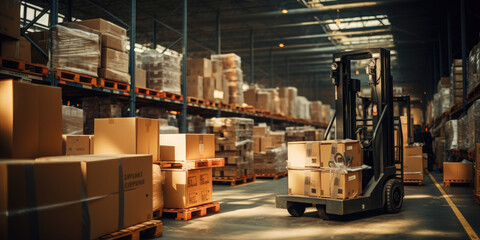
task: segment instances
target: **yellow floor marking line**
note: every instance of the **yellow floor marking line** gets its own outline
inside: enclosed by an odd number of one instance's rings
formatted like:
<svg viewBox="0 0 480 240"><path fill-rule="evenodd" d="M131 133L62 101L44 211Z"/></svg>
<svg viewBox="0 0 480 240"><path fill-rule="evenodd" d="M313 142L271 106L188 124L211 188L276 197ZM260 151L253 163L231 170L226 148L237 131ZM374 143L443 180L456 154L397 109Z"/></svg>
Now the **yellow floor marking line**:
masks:
<svg viewBox="0 0 480 240"><path fill-rule="evenodd" d="M429 176L443 196L455 214L457 218L460 222L470 238L470 239L475 240L476 240L480 239L468 222L453 202L449 196L444 190L438 183L432 175L428 172Z"/></svg>

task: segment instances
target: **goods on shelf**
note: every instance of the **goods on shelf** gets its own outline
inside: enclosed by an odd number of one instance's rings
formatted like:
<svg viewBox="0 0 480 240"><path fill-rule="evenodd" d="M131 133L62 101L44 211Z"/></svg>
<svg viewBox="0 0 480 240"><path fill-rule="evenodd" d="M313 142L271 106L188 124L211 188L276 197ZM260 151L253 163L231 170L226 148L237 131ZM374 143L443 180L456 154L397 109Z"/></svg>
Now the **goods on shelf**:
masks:
<svg viewBox="0 0 480 240"><path fill-rule="evenodd" d="M331 113L335 110L331 109L331 106L327 104L322 104L321 113L321 122L328 123L329 123L333 115L333 113Z"/></svg>
<svg viewBox="0 0 480 240"><path fill-rule="evenodd" d="M461 115L463 116L459 117L457 122L458 124L458 134L457 132L458 138L458 149L462 150L466 150L468 147L468 142L467 144L468 138L468 133L466 132L470 131L467 129L468 125L467 120L467 115Z"/></svg>
<svg viewBox="0 0 480 240"><path fill-rule="evenodd" d="M473 152L475 149L476 144L480 143L480 100L476 100L469 109L467 115L467 124L465 129L466 139L466 148L469 152Z"/></svg>
<svg viewBox="0 0 480 240"><path fill-rule="evenodd" d="M94 154L151 154L153 161L158 161L160 157L159 130L159 120L155 119L139 118L99 118L95 120L95 127Z"/></svg>
<svg viewBox="0 0 480 240"><path fill-rule="evenodd" d="M187 96L195 97L198 98L203 99L203 77L201 76L187 76Z"/></svg>
<svg viewBox="0 0 480 240"><path fill-rule="evenodd" d="M297 96L295 100L295 103L294 116L301 119L310 119L310 102L305 97L301 96Z"/></svg>
<svg viewBox="0 0 480 240"><path fill-rule="evenodd" d="M353 198L362 193L362 170L363 160L361 147L359 141L351 140L328 140L330 141L308 142L300 142L288 143L288 195L295 195L310 196L317 197L347 199ZM351 163L333 162L329 163L331 159L337 159L332 157L340 153L345 158L344 154L351 156ZM319 163L328 163L322 165Z"/></svg>
<svg viewBox="0 0 480 240"><path fill-rule="evenodd" d="M246 176L254 173L253 164L253 143L252 139L253 131L253 119L239 118L212 118L206 120L207 132L215 134L215 156L218 157L225 158L225 167L214 168L213 175L215 177L233 177Z"/></svg>
<svg viewBox="0 0 480 240"><path fill-rule="evenodd" d="M155 50L150 49L145 51L141 54L142 56L142 64L147 73L147 87L153 89L165 92L180 94L181 76L181 61L182 57L178 53L171 51L165 52L163 54Z"/></svg>
<svg viewBox="0 0 480 240"><path fill-rule="evenodd" d="M445 162L446 157L445 159L446 154L445 149L445 138L443 137L439 137L435 138L435 151L437 167L441 169L443 168L443 162Z"/></svg>
<svg viewBox="0 0 480 240"><path fill-rule="evenodd" d="M62 100L60 88L36 84L21 82L10 79L0 80L0 97L4 100L0 107L0 116L2 116L0 123L0 158L17 159L32 159L37 157L61 155L62 151Z"/></svg>
<svg viewBox="0 0 480 240"><path fill-rule="evenodd" d="M193 59L187 59L187 96L197 97L203 99L210 101L215 101L214 91L217 90L215 85L216 80L212 72L212 64L211 60L204 58L197 58ZM217 89L223 92L223 88Z"/></svg>
<svg viewBox="0 0 480 240"><path fill-rule="evenodd" d="M113 118L122 116L122 103L117 99L113 97L87 97L82 99L82 105L84 122L84 126L83 130L84 134L94 134L94 118Z"/></svg>
<svg viewBox="0 0 480 240"><path fill-rule="evenodd" d="M211 60L214 65L218 65L221 61L223 64L222 69L222 73L223 85L228 87L228 95L229 103L237 105L242 106L244 100L243 97L243 74L241 68L241 58L237 55L233 53L227 54L211 55ZM219 71L216 68L215 71Z"/></svg>
<svg viewBox="0 0 480 240"><path fill-rule="evenodd" d="M314 101L310 102L310 116L312 121L316 122L320 122L323 120L322 117L322 102L320 101Z"/></svg>
<svg viewBox="0 0 480 240"><path fill-rule="evenodd" d="M470 51L468 60L467 65L467 74L468 86L467 93L470 94L479 84L479 73L478 69L480 64L479 63L479 57L478 44L473 46L472 50Z"/></svg>
<svg viewBox="0 0 480 240"><path fill-rule="evenodd" d="M83 111L82 109L71 106L62 105L62 118L63 134L83 134L84 121L83 116Z"/></svg>
<svg viewBox="0 0 480 240"><path fill-rule="evenodd" d="M451 67L450 78L450 86L451 102L453 106L459 104L463 103L463 78L462 71L463 73L462 64L462 60L460 59L454 59L454 60Z"/></svg>
<svg viewBox="0 0 480 240"><path fill-rule="evenodd" d="M29 41L22 37L21 36L18 40L4 39L0 39L0 52L2 57L12 59L23 61L26 63L30 63L31 61L31 44Z"/></svg>
<svg viewBox="0 0 480 240"><path fill-rule="evenodd" d="M299 126L295 127L286 127L286 140L287 142L298 141L315 141L316 139L316 132L314 128L310 126Z"/></svg>
<svg viewBox="0 0 480 240"><path fill-rule="evenodd" d="M146 88L146 72L145 70L140 68L136 68L135 71L135 86L138 87L142 88Z"/></svg>
<svg viewBox="0 0 480 240"><path fill-rule="evenodd" d="M288 116L295 117L295 112L297 93L298 92L297 88L293 87L281 87L283 88L279 88L280 108L281 112L283 112Z"/></svg>
<svg viewBox="0 0 480 240"><path fill-rule="evenodd" d="M9 38L16 39L18 40L20 37L20 30L19 26L20 22L20 2L13 0L0 1L0 22L2 22L2 26L0 29L0 36L5 36Z"/></svg>
<svg viewBox="0 0 480 240"><path fill-rule="evenodd" d="M279 90L276 88L260 88L256 85L252 85L248 90L244 91L244 102L249 105L254 106L256 109L268 111L272 113L277 114L285 115L281 108L281 99L279 96Z"/></svg>
<svg viewBox="0 0 480 240"><path fill-rule="evenodd" d="M447 151L451 150L455 150L459 148L458 135L458 120L454 119L456 120L450 120L445 123L445 148Z"/></svg>

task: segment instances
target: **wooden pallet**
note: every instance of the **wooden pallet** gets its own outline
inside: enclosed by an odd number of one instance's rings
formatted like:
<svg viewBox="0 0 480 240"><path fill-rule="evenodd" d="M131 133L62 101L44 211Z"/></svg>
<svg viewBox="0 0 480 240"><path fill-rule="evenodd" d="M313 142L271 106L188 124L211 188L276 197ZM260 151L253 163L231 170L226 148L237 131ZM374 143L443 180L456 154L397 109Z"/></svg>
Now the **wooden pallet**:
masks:
<svg viewBox="0 0 480 240"><path fill-rule="evenodd" d="M126 239L134 240L145 239L156 238L162 236L163 232L163 223L159 220L152 220L145 222L129 227L113 233L107 234L97 239L102 240Z"/></svg>
<svg viewBox="0 0 480 240"><path fill-rule="evenodd" d="M225 165L225 159L223 158L211 158L211 159L189 160L183 162L167 161L162 161L160 162L162 170L163 169L197 169L204 168L221 167Z"/></svg>
<svg viewBox="0 0 480 240"><path fill-rule="evenodd" d="M195 97L187 96L187 102L194 104L201 105L209 105L207 101L203 99Z"/></svg>
<svg viewBox="0 0 480 240"><path fill-rule="evenodd" d="M209 105L216 108L221 108L221 103L219 102L209 101Z"/></svg>
<svg viewBox="0 0 480 240"><path fill-rule="evenodd" d="M149 96L154 97L159 97L159 94L160 92L156 90L147 88L137 87L136 88L136 92L137 94Z"/></svg>
<svg viewBox="0 0 480 240"><path fill-rule="evenodd" d="M450 187L451 185L451 183L467 183L471 185L473 184L473 180L466 180L450 179L444 180L446 179L444 179L443 183L445 187Z"/></svg>
<svg viewBox="0 0 480 240"><path fill-rule="evenodd" d="M424 181L423 179L407 179L409 180L404 179L404 183L407 184L419 184L417 185L422 186Z"/></svg>
<svg viewBox="0 0 480 240"><path fill-rule="evenodd" d="M162 98L174 100L178 101L182 101L183 100L183 96L182 95L168 92L159 92L159 97Z"/></svg>
<svg viewBox="0 0 480 240"><path fill-rule="evenodd" d="M208 214L216 213L220 211L220 204L216 202L212 202L212 203L205 204L189 208L177 209L165 208L163 209L164 217L174 216L176 221L177 220L181 220L186 221L190 220L194 218L206 216Z"/></svg>
<svg viewBox="0 0 480 240"><path fill-rule="evenodd" d="M4 58L0 57L0 67L6 69L18 72L20 72L28 74L40 76L44 76L44 77L48 76L48 70L47 66L40 64L24 63L26 62L14 59L12 59Z"/></svg>
<svg viewBox="0 0 480 240"><path fill-rule="evenodd" d="M222 102L220 102L220 107L226 109L230 109L230 105L228 104L226 104Z"/></svg>
<svg viewBox="0 0 480 240"><path fill-rule="evenodd" d="M256 178L256 174L250 174L252 175L233 177L215 177L215 175L212 179L212 182L229 182L231 186L233 186L237 185L238 182L241 182L238 184L244 184L250 181L251 182L255 182Z"/></svg>
<svg viewBox="0 0 480 240"><path fill-rule="evenodd" d="M123 92L127 95L130 90L130 85L128 84L114 81L100 78L99 81L98 86L104 88L110 89Z"/></svg>
<svg viewBox="0 0 480 240"><path fill-rule="evenodd" d="M474 194L473 196L476 203L480 205L480 194Z"/></svg>
<svg viewBox="0 0 480 240"><path fill-rule="evenodd" d="M97 84L97 78L95 77L77 73L63 70L57 70L56 72L56 76L59 80L61 84L63 80L64 81L63 83L64 85L65 81L72 82L80 84L92 86L96 86Z"/></svg>
<svg viewBox="0 0 480 240"><path fill-rule="evenodd" d="M284 171L286 172L274 173L270 173L256 174L257 176L255 177L260 178L273 178L273 180L276 180L280 178L284 177L288 175L288 171Z"/></svg>

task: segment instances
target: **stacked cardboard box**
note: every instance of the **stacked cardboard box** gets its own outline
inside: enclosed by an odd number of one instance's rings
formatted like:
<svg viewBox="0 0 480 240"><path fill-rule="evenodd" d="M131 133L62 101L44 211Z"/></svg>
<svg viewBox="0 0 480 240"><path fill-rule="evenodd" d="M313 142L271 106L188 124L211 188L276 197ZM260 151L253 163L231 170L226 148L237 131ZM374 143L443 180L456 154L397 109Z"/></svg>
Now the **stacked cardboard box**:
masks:
<svg viewBox="0 0 480 240"><path fill-rule="evenodd" d="M215 89L215 79L212 74L212 63L209 59L203 58L196 59L187 59L187 85L188 83L187 91L187 95L195 97L204 99L210 101L215 101L214 93Z"/></svg>
<svg viewBox="0 0 480 240"><path fill-rule="evenodd" d="M0 54L3 58L7 58L20 60L30 64L31 58L31 52L30 54L31 45L29 41L24 38L20 36L20 28L18 27L20 24L20 2L13 0L7 0L0 3L0 22L2 23L0 27Z"/></svg>
<svg viewBox="0 0 480 240"><path fill-rule="evenodd" d="M83 119L83 134L94 134L94 122L96 118L116 118L122 116L122 103L115 98L111 97L88 97L82 99Z"/></svg>
<svg viewBox="0 0 480 240"><path fill-rule="evenodd" d="M254 166L255 174L276 174L281 173L286 171L286 146L284 142L284 132L280 132L276 133L270 131L269 127L264 124L260 124L259 126L255 126L253 129Z"/></svg>
<svg viewBox="0 0 480 240"><path fill-rule="evenodd" d="M225 158L225 166L223 167L214 169L213 176L220 177L234 177L250 175L254 173L253 166L253 143L252 139L253 123L253 119L239 118L214 118L206 120L207 132L215 134L215 145L216 157Z"/></svg>
<svg viewBox="0 0 480 240"><path fill-rule="evenodd" d="M362 174L363 152L359 141L351 140L330 140L326 141L288 142L288 194L317 197L347 199L354 198L362 193ZM337 153L342 155L342 159L350 159L345 163L334 157Z"/></svg>
<svg viewBox="0 0 480 240"><path fill-rule="evenodd" d="M447 151L454 150L459 148L458 133L458 120L454 119L455 120L450 120L445 123L445 148Z"/></svg>
<svg viewBox="0 0 480 240"><path fill-rule="evenodd" d="M423 180L424 174L423 176L424 169L423 162L423 158L422 147L420 146L405 146L404 149L404 163L403 161L404 169L404 179L407 180Z"/></svg>
<svg viewBox="0 0 480 240"><path fill-rule="evenodd" d="M229 53L231 54L226 54L212 55L211 58L212 62L215 66L222 63L222 73L223 85L228 87L228 94L229 104L233 104L235 105L242 106L243 102L243 73L241 67L241 59L237 54Z"/></svg>
<svg viewBox="0 0 480 240"><path fill-rule="evenodd" d="M322 122L322 102L320 101L314 101L310 102L310 116L312 121L317 122Z"/></svg>
<svg viewBox="0 0 480 240"><path fill-rule="evenodd" d="M286 127L286 140L287 142L298 141L315 141L317 137L317 135L316 131L313 127L309 126L299 126L297 127Z"/></svg>
<svg viewBox="0 0 480 240"><path fill-rule="evenodd" d="M187 119L188 133L206 133L206 131L205 118L199 116L189 115L191 116L187 116Z"/></svg>
<svg viewBox="0 0 480 240"><path fill-rule="evenodd" d="M181 61L182 57L179 53L172 51L167 51L163 54L155 50L150 49L143 52L142 55L142 61L143 69L145 69L147 74L147 87L153 89L165 92L180 94L181 76Z"/></svg>
<svg viewBox="0 0 480 240"><path fill-rule="evenodd" d="M450 82L450 90L452 105L462 104L463 100L463 75L462 60L460 59L454 59L454 60L451 67Z"/></svg>
<svg viewBox="0 0 480 240"><path fill-rule="evenodd" d="M310 102L305 97L301 96L297 96L295 100L295 106L294 113L294 117L302 119L310 119Z"/></svg>
<svg viewBox="0 0 480 240"><path fill-rule="evenodd" d="M162 173L165 177L163 189L165 194L164 201L165 208L187 208L212 202L212 168L196 169L189 169L185 168L179 169L162 168ZM213 134L162 134L160 137L160 158L162 162L179 162L186 163L190 161L215 158L215 140Z"/></svg>
<svg viewBox="0 0 480 240"><path fill-rule="evenodd" d="M17 39L12 40L10 39L4 39L0 38L0 54L3 58L19 60L22 61L26 63L30 63L31 61L31 43L23 37L19 37L17 41Z"/></svg>
<svg viewBox="0 0 480 240"><path fill-rule="evenodd" d="M295 117L295 112L297 93L297 88L293 87L283 87L279 89L280 109L282 113L283 113L287 116Z"/></svg>
<svg viewBox="0 0 480 240"><path fill-rule="evenodd" d="M462 182L472 182L473 180L473 163L469 162L444 162L443 166L443 176L444 182L453 180L457 182L459 181Z"/></svg>

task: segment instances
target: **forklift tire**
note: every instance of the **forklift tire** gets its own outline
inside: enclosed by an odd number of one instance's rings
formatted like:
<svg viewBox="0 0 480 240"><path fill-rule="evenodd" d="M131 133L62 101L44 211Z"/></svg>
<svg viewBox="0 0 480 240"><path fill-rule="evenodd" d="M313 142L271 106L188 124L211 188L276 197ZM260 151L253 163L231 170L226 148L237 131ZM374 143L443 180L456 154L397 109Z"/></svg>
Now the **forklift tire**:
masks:
<svg viewBox="0 0 480 240"><path fill-rule="evenodd" d="M389 179L386 183L384 187L385 187L385 204L384 209L389 213L398 213L402 207L403 203L404 191L403 186L399 180L397 179Z"/></svg>
<svg viewBox="0 0 480 240"><path fill-rule="evenodd" d="M329 214L326 213L326 206L324 205L316 205L317 211L318 216L322 219L325 220L331 220L333 217L333 215Z"/></svg>
<svg viewBox="0 0 480 240"><path fill-rule="evenodd" d="M303 215L305 211L305 206L298 204L293 204L287 208L288 211L291 216L295 217L299 217Z"/></svg>

